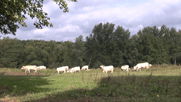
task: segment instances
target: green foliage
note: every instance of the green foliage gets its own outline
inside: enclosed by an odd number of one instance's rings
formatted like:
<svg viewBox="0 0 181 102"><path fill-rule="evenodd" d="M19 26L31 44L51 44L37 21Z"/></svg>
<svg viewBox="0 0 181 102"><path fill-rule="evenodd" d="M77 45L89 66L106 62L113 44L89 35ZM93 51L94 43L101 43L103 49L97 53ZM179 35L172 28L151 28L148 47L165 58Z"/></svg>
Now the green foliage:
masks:
<svg viewBox="0 0 181 102"><path fill-rule="evenodd" d="M130 33L128 29L126 30L121 26L117 26L115 29L115 25L110 23L106 23L104 24L100 23L94 27L91 34L87 37L85 42L82 35L81 35L75 39L75 42L68 41L62 42L51 41L33 40L21 41L17 39L11 39L7 37L0 39L0 67L20 68L24 65L31 64L40 65L44 65L48 68L56 68L62 66L67 66L71 67L78 66L82 67L84 65L89 65L89 68L99 68L100 65L112 65L115 67L120 67L123 65L128 65L131 67L135 66L138 63L144 62L148 62L152 64L164 64L162 63L170 64L174 64L181 65L181 59L181 30L178 31L174 28L168 29L165 25L161 26L161 29L155 26L151 27L146 27L141 30L136 34L130 37Z"/></svg>
<svg viewBox="0 0 181 102"><path fill-rule="evenodd" d="M144 30L140 30L137 34L139 37L137 40L138 44L136 47L137 47L140 54L139 57L140 61L146 61L152 63L159 64L164 63L168 63L168 51L164 40L163 39L163 34L167 32L166 31L160 30L155 26L153 27L147 27L142 29Z"/></svg>
<svg viewBox="0 0 181 102"><path fill-rule="evenodd" d="M43 11L42 7L43 7L44 0L0 0L0 4L1 8L0 13L0 32L3 34L8 34L12 33L14 36L16 31L19 27L18 24L19 24L24 27L27 27L27 24L25 23L25 19L27 19L26 15L29 15L32 19L35 18L36 18L36 21L32 24L34 24L36 28L42 29L43 26L48 26L53 27L53 24L49 22L50 18L46 15L48 15L47 13ZM63 12L68 12L68 5L66 1L64 0L52 0L58 5L60 9L63 9ZM77 2L77 0L68 0L70 1Z"/></svg>
<svg viewBox="0 0 181 102"><path fill-rule="evenodd" d="M72 57L73 55L72 56L73 48L73 43L69 41L66 41L66 42L62 44L63 56L63 65L65 65L70 67L74 66L72 65L73 61Z"/></svg>
<svg viewBox="0 0 181 102"><path fill-rule="evenodd" d="M42 65L43 65L43 62L42 61L34 60L28 64L31 65L39 65L37 66Z"/></svg>
<svg viewBox="0 0 181 102"><path fill-rule="evenodd" d="M74 56L73 55L74 59L74 64L72 65L77 66L81 66L85 65L85 57L84 59L85 53L85 42L83 40L83 36L81 35L75 39L74 48L73 49L73 53L72 53ZM86 65L88 64L87 62Z"/></svg>
<svg viewBox="0 0 181 102"><path fill-rule="evenodd" d="M59 47L55 41L48 41L50 42L42 41L30 40L26 41L22 41L15 39L11 39L7 37L8 38L2 38L4 39L0 40L0 55L1 53L0 60L1 62L0 67L21 68L23 65L30 65L28 64L39 65L44 65L50 68L54 68L60 65L61 64L56 64L62 61L62 52Z"/></svg>
<svg viewBox="0 0 181 102"><path fill-rule="evenodd" d="M108 23L104 24L100 23L100 24L95 26L92 32L92 34L88 35L90 36L86 38L86 51L87 55L92 56L92 62L91 66L96 67L94 68L100 67L94 64L97 63L101 63L105 65L110 65L119 66L123 64L128 64L128 58L127 53L126 53L129 47L130 43L129 39L130 35L130 34L129 30L125 30L121 27L119 25L115 31L114 24L110 24Z"/></svg>
<svg viewBox="0 0 181 102"><path fill-rule="evenodd" d="M8 36L6 39L5 37L2 41L1 39L0 48L1 55L0 58L1 64L2 66L0 67L16 67L20 65L19 61L21 61L22 56L22 52L24 52L20 49L23 49L23 46L18 39L10 39Z"/></svg>

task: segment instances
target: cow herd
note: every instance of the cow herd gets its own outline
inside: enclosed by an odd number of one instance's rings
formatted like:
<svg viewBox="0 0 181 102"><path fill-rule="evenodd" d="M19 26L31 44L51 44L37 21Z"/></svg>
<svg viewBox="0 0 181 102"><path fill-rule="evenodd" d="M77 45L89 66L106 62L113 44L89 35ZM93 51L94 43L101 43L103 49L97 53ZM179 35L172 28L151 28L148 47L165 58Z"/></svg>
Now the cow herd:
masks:
<svg viewBox="0 0 181 102"><path fill-rule="evenodd" d="M145 63L139 63L135 66L133 67L133 71L137 71L139 70L142 71L140 70L144 68L149 69L152 65L147 62L143 62ZM111 71L111 73L113 73L114 67L112 65L108 66L101 65L100 67L103 69L103 73L105 72L108 73L106 72ZM123 65L122 67L121 65L121 70L124 71L125 71L129 72L130 68L129 69L129 65Z"/></svg>
<svg viewBox="0 0 181 102"><path fill-rule="evenodd" d="M83 65L81 69L80 66L77 66L69 69L69 68L70 67L66 66L59 67L56 69L58 74L61 72L67 73L80 72L82 70L84 70L89 71L90 69L89 70L88 65L85 65L84 67ZM25 70L25 74L27 70L28 71L29 71L30 74L30 70L34 70L34 73L38 71L36 70L41 70L46 69L46 66L42 66L30 65L26 65L25 67L24 65L21 69ZM144 68L149 69L152 65L147 62L143 62L145 63L138 63L137 65L133 67L133 71L137 71L142 69ZM112 65L108 66L101 65L100 68L102 68L104 74L105 71L106 73L109 72L113 73L114 69L114 67ZM130 68L129 69L129 65L123 65L122 67L121 65L121 70L124 71L125 71L129 72Z"/></svg>
<svg viewBox="0 0 181 102"><path fill-rule="evenodd" d="M30 65L26 65L25 67L24 65L21 69L25 70L25 74L27 70L28 71L29 71L30 74L30 70L34 70L34 73L38 71L37 70L47 69L46 68L46 66L42 66Z"/></svg>

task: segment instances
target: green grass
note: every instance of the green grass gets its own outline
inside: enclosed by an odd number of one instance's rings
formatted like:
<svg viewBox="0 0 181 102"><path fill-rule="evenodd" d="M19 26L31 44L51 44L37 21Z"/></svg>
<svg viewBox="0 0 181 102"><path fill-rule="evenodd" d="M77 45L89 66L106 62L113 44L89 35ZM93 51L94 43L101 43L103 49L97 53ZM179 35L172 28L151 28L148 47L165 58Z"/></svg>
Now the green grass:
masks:
<svg viewBox="0 0 181 102"><path fill-rule="evenodd" d="M15 102L13 101L19 102L23 101L34 102L58 102L56 101L66 102L71 101L69 102L82 101L80 102L88 101L92 101L90 102L96 101L111 102L120 101L153 102L181 102L181 66L165 66L167 65L158 66L154 65L153 68L136 72L132 71L128 72L119 71L121 70L119 68L115 68L114 73L103 73L101 69L93 69L89 71L82 71L79 73L66 73L57 74L56 69L50 69L38 71L38 73L41 73L41 76L32 76L29 74L22 76L5 75L4 73L14 73L25 72L19 69L1 68L0 71L0 101L10 101Z"/></svg>

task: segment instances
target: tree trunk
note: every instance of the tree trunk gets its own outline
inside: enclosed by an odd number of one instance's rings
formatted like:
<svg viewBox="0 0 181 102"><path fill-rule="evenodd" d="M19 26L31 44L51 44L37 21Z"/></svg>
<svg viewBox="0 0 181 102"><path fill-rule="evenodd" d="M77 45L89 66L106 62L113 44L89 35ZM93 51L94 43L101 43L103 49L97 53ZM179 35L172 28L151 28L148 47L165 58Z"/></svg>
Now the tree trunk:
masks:
<svg viewBox="0 0 181 102"><path fill-rule="evenodd" d="M88 65L89 68L91 62L92 56L92 54Z"/></svg>
<svg viewBox="0 0 181 102"><path fill-rule="evenodd" d="M174 65L176 65L176 59L175 57Z"/></svg>

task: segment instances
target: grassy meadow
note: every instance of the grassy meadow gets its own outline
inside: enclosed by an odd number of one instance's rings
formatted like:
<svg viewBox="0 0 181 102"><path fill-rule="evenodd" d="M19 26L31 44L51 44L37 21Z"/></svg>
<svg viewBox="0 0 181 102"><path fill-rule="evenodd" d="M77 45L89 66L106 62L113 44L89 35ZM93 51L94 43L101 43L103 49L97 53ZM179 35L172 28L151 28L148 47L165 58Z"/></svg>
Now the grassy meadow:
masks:
<svg viewBox="0 0 181 102"><path fill-rule="evenodd" d="M101 69L92 69L89 71L83 71L75 73L63 73L57 74L56 69L39 70L37 74L34 74L32 70L31 74L28 73L25 75L24 70L18 69L0 68L0 101L11 102L71 102L87 102L85 101L94 102L153 102L181 102L181 66L174 66L168 65L162 64L164 65L155 65L151 68L147 70L146 69L137 72L135 71L126 72L120 71L120 68L115 68L114 73L103 73Z"/></svg>

